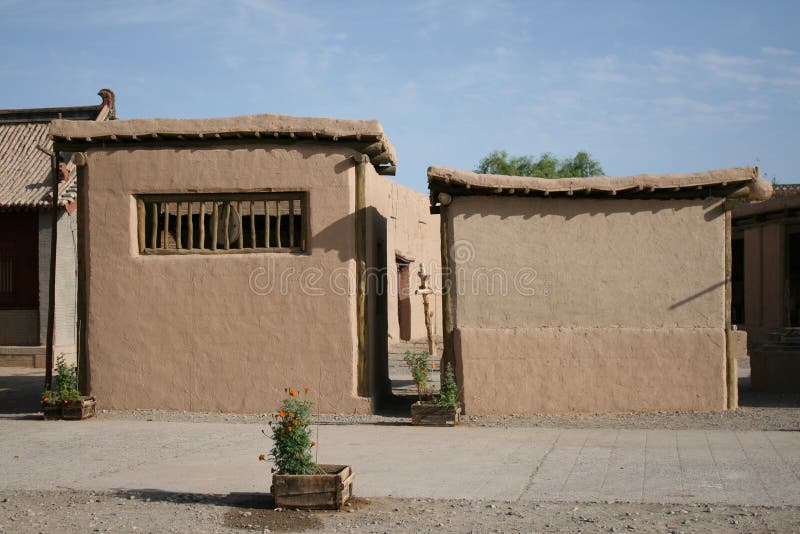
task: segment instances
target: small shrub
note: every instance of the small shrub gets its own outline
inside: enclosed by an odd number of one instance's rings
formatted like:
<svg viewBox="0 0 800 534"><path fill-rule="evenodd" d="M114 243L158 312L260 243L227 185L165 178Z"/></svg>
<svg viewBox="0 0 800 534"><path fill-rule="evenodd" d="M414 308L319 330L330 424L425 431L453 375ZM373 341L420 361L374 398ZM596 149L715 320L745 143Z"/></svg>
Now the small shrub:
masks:
<svg viewBox="0 0 800 534"><path fill-rule="evenodd" d="M412 353L408 350L405 354L404 360L410 371L418 392L418 396L420 400L429 395L428 385L429 371L435 369L435 364L429 362L430 354L426 351L419 353Z"/></svg>
<svg viewBox="0 0 800 534"><path fill-rule="evenodd" d="M78 389L77 378L77 368L73 365L67 365L63 353L57 357L56 368L56 374L54 378L54 390L44 392L43 397L43 402L49 405L64 404L80 400L80 393Z"/></svg>
<svg viewBox="0 0 800 534"><path fill-rule="evenodd" d="M444 407L456 407L458 400L458 390L452 365L446 365L439 395L434 396L434 402L437 406Z"/></svg>
<svg viewBox="0 0 800 534"><path fill-rule="evenodd" d="M319 469L311 453L312 447L316 446L316 442L312 441L309 428L311 423L310 416L313 405L312 401L299 398L300 392L294 389L287 388L287 397L282 401L279 412L273 415L273 421L269 422L272 432L273 447L268 455L275 463L274 473L296 475L317 473ZM265 454L261 454L258 460L266 460ZM306 396L311 390L307 386L304 390Z"/></svg>

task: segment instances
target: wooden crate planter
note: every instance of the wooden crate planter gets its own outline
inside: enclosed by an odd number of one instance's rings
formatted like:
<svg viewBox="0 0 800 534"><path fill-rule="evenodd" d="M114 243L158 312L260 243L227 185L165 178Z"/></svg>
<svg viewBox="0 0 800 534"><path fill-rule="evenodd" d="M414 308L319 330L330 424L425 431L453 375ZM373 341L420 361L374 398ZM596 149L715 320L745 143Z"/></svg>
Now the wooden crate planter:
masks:
<svg viewBox="0 0 800 534"><path fill-rule="evenodd" d="M411 406L411 417L413 425L432 426L453 426L459 424L461 410L461 406L451 407L441 407L429 402L418 401Z"/></svg>
<svg viewBox="0 0 800 534"><path fill-rule="evenodd" d="M273 475L271 490L276 507L302 509L322 509L339 510L352 496L353 481L355 476L351 466L339 465L319 465L323 473L306 475L287 475L277 474Z"/></svg>
<svg viewBox="0 0 800 534"><path fill-rule="evenodd" d="M86 419L96 415L96 402L94 397L81 396L80 400L67 403L55 404L56 405L43 404L42 409L43 409L44 419L49 420L55 419L76 420Z"/></svg>

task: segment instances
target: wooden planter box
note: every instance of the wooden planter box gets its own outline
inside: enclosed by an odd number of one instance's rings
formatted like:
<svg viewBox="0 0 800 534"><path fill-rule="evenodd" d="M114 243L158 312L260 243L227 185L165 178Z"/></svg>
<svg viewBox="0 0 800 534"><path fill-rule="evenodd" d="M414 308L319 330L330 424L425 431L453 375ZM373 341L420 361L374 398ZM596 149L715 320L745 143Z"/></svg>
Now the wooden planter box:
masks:
<svg viewBox="0 0 800 534"><path fill-rule="evenodd" d="M459 424L461 410L461 406L451 407L441 407L429 402L418 401L411 406L411 417L413 425L432 426L453 426Z"/></svg>
<svg viewBox="0 0 800 534"><path fill-rule="evenodd" d="M318 465L323 473L304 475L287 475L277 474L273 475L271 490L276 507L303 509L323 509L338 510L352 497L352 490L353 480L355 476L351 467L343 465Z"/></svg>
<svg viewBox="0 0 800 534"><path fill-rule="evenodd" d="M94 397L83 396L77 401L52 405L43 403L42 408L45 420L59 419L74 420L86 419L96 415L96 402Z"/></svg>

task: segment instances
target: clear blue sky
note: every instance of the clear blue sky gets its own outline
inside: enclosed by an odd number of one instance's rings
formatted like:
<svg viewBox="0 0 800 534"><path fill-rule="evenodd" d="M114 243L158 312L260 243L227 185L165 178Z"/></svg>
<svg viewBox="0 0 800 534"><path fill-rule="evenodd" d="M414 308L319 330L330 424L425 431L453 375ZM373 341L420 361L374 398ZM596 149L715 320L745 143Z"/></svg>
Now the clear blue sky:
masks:
<svg viewBox="0 0 800 534"><path fill-rule="evenodd" d="M321 1L230 0L53 2L30 0L0 0L0 108L94 104L101 86L116 91L120 117L203 117L266 113L380 120L399 153L398 181L423 192L426 188L426 167L433 164L472 170L487 151L503 148L516 155L552 152L562 157L581 149L589 151L610 175L691 171L756 164L780 182L800 182L797 159L800 118L800 2L670 1L613 2Z"/></svg>

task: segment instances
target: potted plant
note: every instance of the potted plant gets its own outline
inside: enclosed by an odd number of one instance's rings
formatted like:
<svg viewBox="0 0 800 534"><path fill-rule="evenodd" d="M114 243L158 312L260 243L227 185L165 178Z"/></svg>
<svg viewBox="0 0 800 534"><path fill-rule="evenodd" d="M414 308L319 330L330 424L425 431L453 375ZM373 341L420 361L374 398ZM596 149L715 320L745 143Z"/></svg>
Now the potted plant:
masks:
<svg viewBox="0 0 800 534"><path fill-rule="evenodd" d="M280 410L269 424L273 446L268 457L274 462L271 491L275 506L300 509L340 509L351 497L354 474L351 466L318 464L311 451L318 444L310 438L310 417L313 404L309 399L300 399L298 390L286 388L287 396L282 402ZM264 462L267 458L266 454L261 454L258 459ZM311 389L307 386L303 391L307 396Z"/></svg>
<svg viewBox="0 0 800 534"><path fill-rule="evenodd" d="M94 397L81 396L77 386L77 371L76 366L70 366L66 364L63 353L57 357L55 384L55 389L43 392L42 401L42 409L45 419L62 419L77 420L89 418L96 414L96 403Z"/></svg>
<svg viewBox="0 0 800 534"><path fill-rule="evenodd" d="M429 396L428 377L428 369L435 370L435 364L428 364L429 353L425 352L413 354L407 351L405 359L417 387L419 400L411 406L411 417L413 425L435 426L453 426L459 423L461 409L458 403L458 392L454 373L451 366L446 366L443 376L439 395L433 395L432 401L425 400Z"/></svg>

